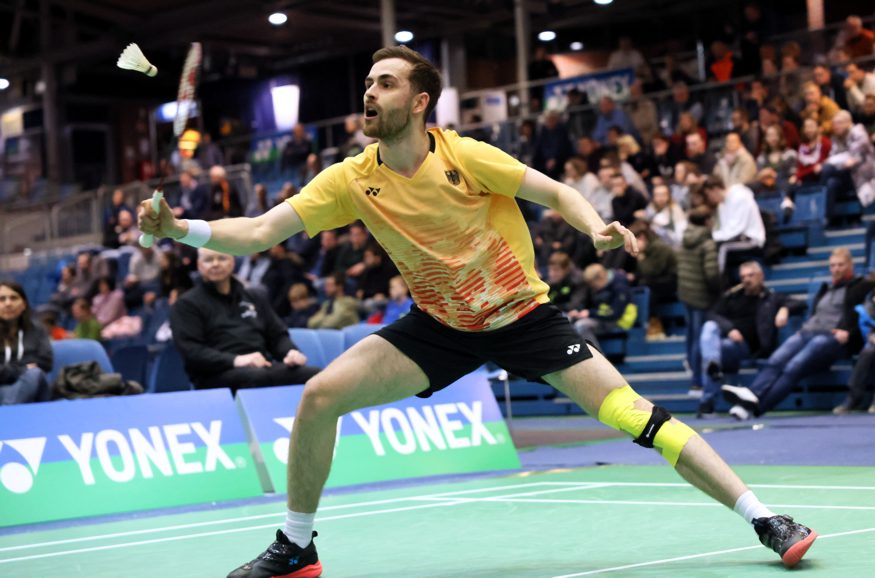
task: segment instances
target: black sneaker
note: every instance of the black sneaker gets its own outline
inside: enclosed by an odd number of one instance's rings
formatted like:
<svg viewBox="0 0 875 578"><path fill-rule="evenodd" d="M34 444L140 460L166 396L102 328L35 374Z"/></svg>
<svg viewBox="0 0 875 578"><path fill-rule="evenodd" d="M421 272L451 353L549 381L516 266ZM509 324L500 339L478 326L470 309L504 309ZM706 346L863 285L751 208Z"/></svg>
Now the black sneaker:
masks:
<svg viewBox="0 0 875 578"><path fill-rule="evenodd" d="M715 410L715 406L713 401L709 400L700 404L697 411L697 418L712 418L716 416Z"/></svg>
<svg viewBox="0 0 875 578"><path fill-rule="evenodd" d="M232 571L227 578L318 578L322 572L322 566L318 559L314 543L312 541L306 548L302 548L295 544L291 543L281 530L277 530L276 539L271 546L254 560ZM314 539L318 534L314 531L312 535Z"/></svg>
<svg viewBox="0 0 875 578"><path fill-rule="evenodd" d="M717 383L723 383L723 375L721 366L715 361L710 361L706 369L706 372L710 379Z"/></svg>
<svg viewBox="0 0 875 578"><path fill-rule="evenodd" d="M785 515L776 515L771 517L761 517L753 520L753 525L762 544L772 549L781 556L784 565L788 568L795 566L800 561L817 537L817 533L811 529L794 522L792 517Z"/></svg>

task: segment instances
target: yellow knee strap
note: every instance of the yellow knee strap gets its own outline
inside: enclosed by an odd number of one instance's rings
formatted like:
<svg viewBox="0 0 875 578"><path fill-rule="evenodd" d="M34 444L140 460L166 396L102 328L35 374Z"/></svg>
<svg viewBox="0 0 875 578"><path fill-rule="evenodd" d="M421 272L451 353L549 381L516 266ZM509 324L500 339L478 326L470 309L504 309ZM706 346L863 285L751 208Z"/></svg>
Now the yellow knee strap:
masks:
<svg viewBox="0 0 875 578"><path fill-rule="evenodd" d="M606 398L599 409L598 419L613 428L627 433L638 439L651 417L652 412L640 410L634 407L634 402L641 397L629 386L613 390ZM672 466L676 465L683 447L696 432L684 424L676 420L671 420L662 424L653 440L653 445Z"/></svg>

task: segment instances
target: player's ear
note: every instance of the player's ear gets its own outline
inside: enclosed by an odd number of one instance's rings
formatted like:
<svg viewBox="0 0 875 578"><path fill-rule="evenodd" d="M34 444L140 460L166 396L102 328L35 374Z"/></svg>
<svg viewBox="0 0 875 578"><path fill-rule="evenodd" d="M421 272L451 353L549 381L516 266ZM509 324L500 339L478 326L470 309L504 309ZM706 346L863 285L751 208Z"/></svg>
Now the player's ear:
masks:
<svg viewBox="0 0 875 578"><path fill-rule="evenodd" d="M415 114L424 114L424 113L428 106L430 99L429 95L425 92L421 92L414 96L412 112Z"/></svg>

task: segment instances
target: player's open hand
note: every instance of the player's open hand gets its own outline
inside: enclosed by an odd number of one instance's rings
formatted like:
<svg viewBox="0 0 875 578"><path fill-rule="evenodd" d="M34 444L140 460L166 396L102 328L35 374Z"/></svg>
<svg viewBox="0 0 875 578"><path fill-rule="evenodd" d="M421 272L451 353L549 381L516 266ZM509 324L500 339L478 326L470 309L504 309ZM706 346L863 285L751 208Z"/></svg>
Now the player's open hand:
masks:
<svg viewBox="0 0 875 578"><path fill-rule="evenodd" d="M184 222L179 220L174 217L172 210L163 198L160 202L160 211L156 214L152 208L152 198L141 201L138 208L138 227L142 233L154 235L157 238L169 237L174 239L178 239L184 236L187 232L187 228Z"/></svg>
<svg viewBox="0 0 875 578"><path fill-rule="evenodd" d="M591 233L596 250L610 250L623 246L627 252L633 256L638 256L638 244L636 239L632 232L618 222L614 221L608 225L603 231Z"/></svg>

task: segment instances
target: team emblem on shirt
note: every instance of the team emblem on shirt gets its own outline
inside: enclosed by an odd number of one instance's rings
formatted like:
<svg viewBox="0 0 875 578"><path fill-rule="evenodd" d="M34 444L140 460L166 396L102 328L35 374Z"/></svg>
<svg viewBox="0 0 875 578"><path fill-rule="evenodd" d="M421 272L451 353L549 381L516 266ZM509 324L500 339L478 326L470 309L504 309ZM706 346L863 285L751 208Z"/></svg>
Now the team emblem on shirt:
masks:
<svg viewBox="0 0 875 578"><path fill-rule="evenodd" d="M444 172L450 184L455 185L460 185L460 177L458 171L454 170L449 170Z"/></svg>

